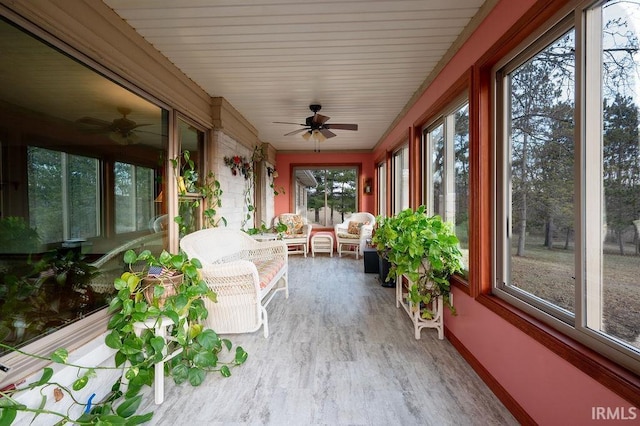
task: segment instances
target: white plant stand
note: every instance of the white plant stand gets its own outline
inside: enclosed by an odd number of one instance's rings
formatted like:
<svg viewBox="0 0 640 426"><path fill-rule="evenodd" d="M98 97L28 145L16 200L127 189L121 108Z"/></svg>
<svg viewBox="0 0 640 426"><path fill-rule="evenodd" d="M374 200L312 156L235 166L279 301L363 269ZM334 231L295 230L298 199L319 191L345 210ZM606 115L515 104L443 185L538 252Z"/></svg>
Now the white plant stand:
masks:
<svg viewBox="0 0 640 426"><path fill-rule="evenodd" d="M408 290L413 283L404 274L402 279L396 280L396 308L402 307L409 316L414 326L414 331L415 339L419 340L421 336L421 330L424 328L435 328L438 332L438 339L444 340L444 326L443 321L444 317L443 313L444 307L443 297L441 296L431 300L429 307L434 314L432 319L425 319L421 317L421 310L416 307L408 298Z"/></svg>
<svg viewBox="0 0 640 426"><path fill-rule="evenodd" d="M169 318L163 316L158 318L151 318L143 322L137 322L133 324L135 333L139 337L145 329L149 329L153 331L156 337L161 337L166 341L177 341L168 335L168 329L174 325L173 321ZM183 348L178 348L168 354L166 346L163 350L163 359L154 364L154 402L158 405L162 404L164 400L164 363L183 352ZM123 372L122 383L127 385L128 381L125 377L125 372L130 364L127 360L126 366Z"/></svg>

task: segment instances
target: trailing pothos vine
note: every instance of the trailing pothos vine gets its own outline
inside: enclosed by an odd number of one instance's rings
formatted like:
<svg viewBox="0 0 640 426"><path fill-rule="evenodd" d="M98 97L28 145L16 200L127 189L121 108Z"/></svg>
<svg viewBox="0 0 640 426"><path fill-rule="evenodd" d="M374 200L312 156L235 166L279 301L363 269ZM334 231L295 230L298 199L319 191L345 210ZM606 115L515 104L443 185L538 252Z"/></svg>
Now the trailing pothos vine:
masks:
<svg viewBox="0 0 640 426"><path fill-rule="evenodd" d="M227 220L223 217L217 217L217 209L222 207L222 197L223 191L220 184L213 172L209 171L201 182L199 174L188 150L184 150L181 155L171 160L178 186L179 200L179 214L173 220L178 224L180 235L185 235L196 230L194 226L197 222L194 217L194 213L200 207L200 203L204 202L203 218L205 227L217 227L221 224L227 225Z"/></svg>
<svg viewBox="0 0 640 426"><path fill-rule="evenodd" d="M165 372L178 384L188 381L193 386L201 385L207 372L216 371L226 378L231 375L230 368L245 363L248 354L239 345L235 350L235 356L229 361L222 361L221 351L231 352L232 344L229 340L220 338L213 330L205 329L201 322L209 315L202 299L207 298L215 301L216 295L200 277L201 263L196 259L188 259L184 252L174 255L164 251L156 258L147 249L138 254L129 249L123 257L129 269L113 282L117 292L108 309L111 316L107 327L109 331L105 338L105 344L115 350L115 366L86 366L69 363L67 349L58 349L49 356L30 354L0 343L0 348L14 350L25 355L77 369L77 378L70 386L54 381L54 369L45 366L39 378L30 384L11 386L0 390L0 426L11 425L20 412L35 416L46 415L59 419L58 424L71 423L78 425L103 424L122 424L133 425L145 423L152 418L153 413L136 414L142 402L142 388L164 378L154 378L156 363L165 359ZM86 388L98 370L117 369L120 373L105 397L98 401L80 399L77 393ZM141 327L167 317L173 324L168 333L171 339L165 339L153 333L153 328ZM29 406L21 402L19 396L26 392L39 392L42 396L40 406ZM51 394L50 387L56 402L64 398L72 400L62 410L48 409L47 400ZM181 277L166 288L163 281L151 274L151 269L162 271L161 277Z"/></svg>

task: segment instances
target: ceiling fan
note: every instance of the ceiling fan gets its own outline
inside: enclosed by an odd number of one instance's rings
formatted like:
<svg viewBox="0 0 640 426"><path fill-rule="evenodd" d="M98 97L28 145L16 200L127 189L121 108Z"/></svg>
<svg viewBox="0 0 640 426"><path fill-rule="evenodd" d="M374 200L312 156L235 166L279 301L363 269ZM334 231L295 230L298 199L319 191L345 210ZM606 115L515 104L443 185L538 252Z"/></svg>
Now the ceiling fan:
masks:
<svg viewBox="0 0 640 426"><path fill-rule="evenodd" d="M139 124L126 117L131 113L131 109L124 107L118 107L117 110L123 116L110 121L112 122L92 117L84 117L76 120L76 123L81 125L84 130L99 133L107 133L110 139L119 144L124 145L133 144L138 142L141 137L134 132L138 127L150 125L151 124Z"/></svg>
<svg viewBox="0 0 640 426"><path fill-rule="evenodd" d="M290 124L302 126L304 128L295 130L284 135L287 136L304 132L302 136L306 141L313 137L316 142L321 142L329 138L338 136L330 130L350 130L354 131L358 130L358 124L348 124L326 123L331 118L317 113L321 108L321 104L312 104L308 107L315 115L306 118L305 124L285 122L273 122L279 124Z"/></svg>

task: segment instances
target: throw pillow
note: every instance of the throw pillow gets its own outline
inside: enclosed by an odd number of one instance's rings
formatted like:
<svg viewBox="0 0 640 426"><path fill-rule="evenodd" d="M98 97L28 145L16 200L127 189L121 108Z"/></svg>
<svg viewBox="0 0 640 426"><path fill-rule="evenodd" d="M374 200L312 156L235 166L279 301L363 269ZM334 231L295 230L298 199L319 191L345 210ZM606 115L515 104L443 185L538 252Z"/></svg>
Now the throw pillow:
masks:
<svg viewBox="0 0 640 426"><path fill-rule="evenodd" d="M294 214L287 215L280 215L280 221L286 225L287 225L287 230L284 232L289 235L298 234L302 233L303 221L300 215Z"/></svg>
<svg viewBox="0 0 640 426"><path fill-rule="evenodd" d="M362 222L350 221L348 227L348 233L351 234L356 234L356 235L360 234L360 230L363 224Z"/></svg>

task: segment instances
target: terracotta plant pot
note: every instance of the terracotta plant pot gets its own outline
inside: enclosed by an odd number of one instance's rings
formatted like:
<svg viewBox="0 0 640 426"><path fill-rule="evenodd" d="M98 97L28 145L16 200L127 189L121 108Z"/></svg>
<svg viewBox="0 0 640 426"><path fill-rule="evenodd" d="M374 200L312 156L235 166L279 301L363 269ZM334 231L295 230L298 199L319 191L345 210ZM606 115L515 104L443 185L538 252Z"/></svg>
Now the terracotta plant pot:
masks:
<svg viewBox="0 0 640 426"><path fill-rule="evenodd" d="M167 297L175 295L179 286L183 280L183 273L171 276L155 277L146 277L142 279L143 291L146 300L149 304L153 304L155 286L159 285L164 287L164 293L158 300L158 306L163 307Z"/></svg>

